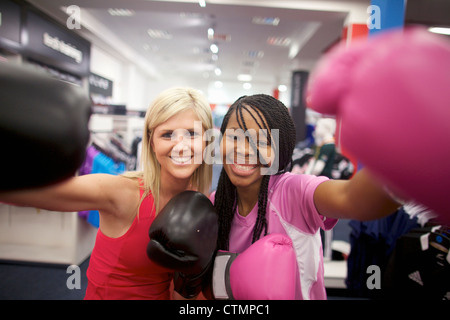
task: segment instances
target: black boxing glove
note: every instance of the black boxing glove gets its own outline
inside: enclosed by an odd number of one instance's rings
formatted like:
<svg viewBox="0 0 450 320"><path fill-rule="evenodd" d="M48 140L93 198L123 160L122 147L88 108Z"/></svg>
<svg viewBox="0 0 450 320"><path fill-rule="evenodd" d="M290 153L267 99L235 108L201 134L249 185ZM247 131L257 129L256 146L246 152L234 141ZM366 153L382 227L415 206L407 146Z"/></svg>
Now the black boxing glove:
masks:
<svg viewBox="0 0 450 320"><path fill-rule="evenodd" d="M0 138L2 145L3 154L0 158L0 167L4 169L0 181L0 191L42 186L57 182L74 175L84 159L89 138L88 122L91 114L91 102L86 92L81 88L75 85L55 79L42 71L35 70L29 66L14 65L7 63L0 63Z"/></svg>
<svg viewBox="0 0 450 320"><path fill-rule="evenodd" d="M160 265L175 271L174 282L174 290L184 297L189 299L199 294L202 288L202 280L212 261L216 248L218 233L218 216L211 202L203 193L192 191L185 191L172 198L156 217L149 230L150 240L147 247L147 255L151 260Z"/></svg>

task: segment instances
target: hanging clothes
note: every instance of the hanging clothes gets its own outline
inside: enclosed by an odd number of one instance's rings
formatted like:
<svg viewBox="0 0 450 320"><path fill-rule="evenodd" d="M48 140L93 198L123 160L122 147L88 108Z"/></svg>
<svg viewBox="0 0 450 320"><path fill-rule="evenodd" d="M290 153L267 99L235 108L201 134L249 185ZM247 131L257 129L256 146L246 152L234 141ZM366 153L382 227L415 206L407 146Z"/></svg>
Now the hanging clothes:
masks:
<svg viewBox="0 0 450 320"><path fill-rule="evenodd" d="M122 174L127 170L125 161L115 160L102 152L105 150L99 150L99 147L94 144L87 148L87 154L84 162L80 168L79 173L80 175L89 174L102 173L116 175ZM99 228L99 213L95 209L90 211L81 211L77 214L86 220L95 227Z"/></svg>
<svg viewBox="0 0 450 320"><path fill-rule="evenodd" d="M446 227L438 225L432 226L431 222L431 226L427 226L415 229L399 238L394 251L387 265L383 280L382 286L385 292L385 299L438 300L450 300L450 229Z"/></svg>
<svg viewBox="0 0 450 320"><path fill-rule="evenodd" d="M367 270L369 266L374 265L379 267L382 273L385 271L388 260L394 249L398 238L419 226L415 217L411 218L402 207L393 214L381 219L370 221L360 222L362 221L351 220L349 224L352 229L350 237L351 250L347 262L347 274L346 283L347 287L353 296L371 298L378 298L382 293L378 290L370 290L367 286L366 281L368 277Z"/></svg>
<svg viewBox="0 0 450 320"><path fill-rule="evenodd" d="M89 174L92 172L92 168L94 159L98 155L100 154L100 151L96 148L92 145L87 148L86 152L86 156L84 161L79 170L79 176ZM82 218L86 220L87 220L89 215L89 211L81 211L77 214Z"/></svg>

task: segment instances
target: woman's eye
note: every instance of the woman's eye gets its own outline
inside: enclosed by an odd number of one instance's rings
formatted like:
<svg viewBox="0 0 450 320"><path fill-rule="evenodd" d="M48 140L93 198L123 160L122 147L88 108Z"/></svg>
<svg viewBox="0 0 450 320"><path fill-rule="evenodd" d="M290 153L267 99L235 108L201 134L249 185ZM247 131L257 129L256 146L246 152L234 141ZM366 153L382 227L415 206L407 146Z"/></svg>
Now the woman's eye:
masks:
<svg viewBox="0 0 450 320"><path fill-rule="evenodd" d="M192 138L200 136L200 134L198 132L194 131L189 131L191 137L194 137Z"/></svg>
<svg viewBox="0 0 450 320"><path fill-rule="evenodd" d="M263 140L259 140L258 142L258 146L263 147L267 147L268 145L267 141Z"/></svg>

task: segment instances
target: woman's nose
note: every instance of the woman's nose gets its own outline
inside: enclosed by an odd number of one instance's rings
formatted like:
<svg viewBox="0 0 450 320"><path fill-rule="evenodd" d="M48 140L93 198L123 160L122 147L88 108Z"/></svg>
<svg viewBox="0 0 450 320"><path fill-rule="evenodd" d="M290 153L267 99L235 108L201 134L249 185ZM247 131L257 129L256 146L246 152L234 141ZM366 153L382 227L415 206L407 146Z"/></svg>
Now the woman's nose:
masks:
<svg viewBox="0 0 450 320"><path fill-rule="evenodd" d="M251 144L248 139L241 139L237 141L236 142L236 149L235 147L236 156L239 161L244 161L241 163L256 163L254 157L255 159L255 153L256 155L254 148Z"/></svg>
<svg viewBox="0 0 450 320"><path fill-rule="evenodd" d="M177 135L172 136L172 141L174 141L175 145L173 148L175 150L185 150L189 148L190 146L190 139L185 136L186 135L179 134Z"/></svg>

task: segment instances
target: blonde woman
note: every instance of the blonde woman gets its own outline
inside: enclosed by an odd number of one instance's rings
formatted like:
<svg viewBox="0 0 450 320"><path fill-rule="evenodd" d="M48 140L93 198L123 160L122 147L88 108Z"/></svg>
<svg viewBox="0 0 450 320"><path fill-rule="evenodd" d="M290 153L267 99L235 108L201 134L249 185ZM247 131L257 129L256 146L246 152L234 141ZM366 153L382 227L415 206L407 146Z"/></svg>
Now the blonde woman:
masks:
<svg viewBox="0 0 450 320"><path fill-rule="evenodd" d="M203 159L203 153L208 143L203 134L213 126L210 106L201 93L194 89L177 87L165 90L158 96L147 111L143 139L142 161L143 171L126 173L122 176L95 174L73 177L59 184L37 189L0 193L0 201L57 211L71 211L98 210L100 214L100 222L99 229L87 272L88 284L85 299L170 299L169 287L173 276L172 271L159 266L150 261L146 254L149 227L156 215L173 196L185 190L196 190L207 194L211 185L212 169Z"/></svg>

